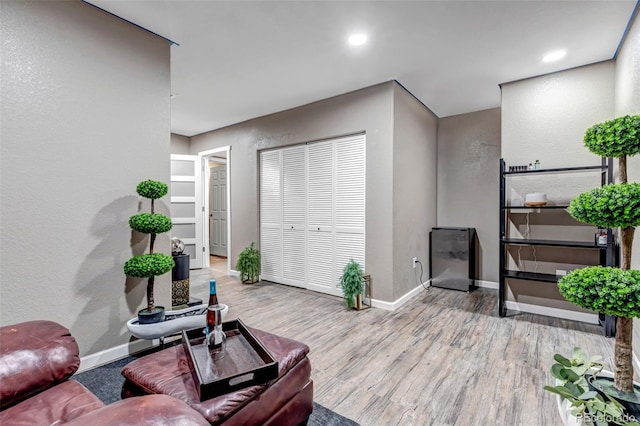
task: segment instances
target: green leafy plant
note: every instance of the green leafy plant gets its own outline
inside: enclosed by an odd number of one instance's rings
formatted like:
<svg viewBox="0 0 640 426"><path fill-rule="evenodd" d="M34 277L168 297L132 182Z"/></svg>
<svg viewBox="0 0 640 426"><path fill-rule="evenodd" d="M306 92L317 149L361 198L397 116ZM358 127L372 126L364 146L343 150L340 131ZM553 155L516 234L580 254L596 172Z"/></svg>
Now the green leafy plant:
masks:
<svg viewBox="0 0 640 426"><path fill-rule="evenodd" d="M579 221L601 227L620 227L624 228L637 226L640 222L640 183L623 183L619 184L613 184L595 188L581 194L570 202L569 213Z"/></svg>
<svg viewBox="0 0 640 426"><path fill-rule="evenodd" d="M599 266L593 266L575 270L561 278L558 283L559 290L565 299L579 306L609 315L621 317L634 317L640 315L640 270L623 270L618 268Z"/></svg>
<svg viewBox="0 0 640 426"><path fill-rule="evenodd" d="M554 355L555 362L551 368L551 374L556 380L556 386L545 386L544 389L569 401L574 416L589 419L598 426L610 425L609 421L619 425L638 425L634 422L627 422L624 413L624 407L617 401L609 396L607 401L595 391L589 390L587 382L587 375L595 375L601 372L603 368L602 357L596 356L590 358L581 348L573 348L571 360L559 354Z"/></svg>
<svg viewBox="0 0 640 426"><path fill-rule="evenodd" d="M253 241L250 246L245 248L239 255L236 264L236 268L240 273L240 278L242 282L246 282L253 283L259 280L261 262L259 250L255 248L255 244Z"/></svg>
<svg viewBox="0 0 640 426"><path fill-rule="evenodd" d="M640 145L638 141L640 138L640 115L630 116L627 115L597 124L586 130L584 137L585 146L592 152L603 157L616 157L631 156L640 153Z"/></svg>
<svg viewBox="0 0 640 426"><path fill-rule="evenodd" d="M600 227L613 228L620 228L622 256L620 270L614 273L614 268L592 267L577 270L559 280L560 291L567 300L589 309L617 316L616 324L615 363L614 387L619 391L630 393L634 391L631 349L633 317L640 317L638 271L630 271L632 246L635 229L640 223L640 184L627 182L627 157L640 153L640 115L621 117L595 125L587 130L584 137L585 144L593 153L604 156L618 157L620 183L593 189L580 195L570 203L569 213L577 220Z"/></svg>
<svg viewBox="0 0 640 426"><path fill-rule="evenodd" d="M362 268L359 263L351 259L344 268L340 281L343 291L343 297L347 307L352 308L355 306L355 297L363 293L363 285L364 281Z"/></svg>
<svg viewBox="0 0 640 426"><path fill-rule="evenodd" d="M171 256L161 253L154 253L154 244L157 234L167 232L172 229L171 219L163 215L154 213L154 201L168 193L168 186L163 182L148 180L138 183L136 190L139 195L151 200L151 212L138 214L131 217L129 223L131 229L144 234L150 234L150 243L149 254L135 256L126 262L123 269L125 274L132 277L148 278L147 289L147 308L141 312L153 313L156 309L154 299L154 277L168 273L174 266L174 261Z"/></svg>

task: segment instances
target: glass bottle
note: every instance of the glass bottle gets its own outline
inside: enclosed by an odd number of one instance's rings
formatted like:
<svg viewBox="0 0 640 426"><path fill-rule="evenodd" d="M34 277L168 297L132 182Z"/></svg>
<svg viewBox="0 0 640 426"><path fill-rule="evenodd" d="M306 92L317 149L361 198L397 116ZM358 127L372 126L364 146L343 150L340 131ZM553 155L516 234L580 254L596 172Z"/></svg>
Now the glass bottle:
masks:
<svg viewBox="0 0 640 426"><path fill-rule="evenodd" d="M536 160L534 164L534 168L535 170L539 170L541 166L540 161L538 160Z"/></svg>
<svg viewBox="0 0 640 426"><path fill-rule="evenodd" d="M216 280L211 279L210 282L210 294L208 303L208 307L219 304L217 295ZM212 325L215 324L215 318L214 314L210 309L207 312L206 324L207 322L207 335L208 335Z"/></svg>

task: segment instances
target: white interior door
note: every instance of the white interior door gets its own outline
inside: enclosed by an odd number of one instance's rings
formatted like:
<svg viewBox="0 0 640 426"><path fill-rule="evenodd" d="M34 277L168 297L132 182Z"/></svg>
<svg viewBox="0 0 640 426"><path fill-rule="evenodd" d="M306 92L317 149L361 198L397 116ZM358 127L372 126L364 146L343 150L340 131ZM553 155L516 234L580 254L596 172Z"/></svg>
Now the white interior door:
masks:
<svg viewBox="0 0 640 426"><path fill-rule="evenodd" d="M335 147L336 158L335 165L336 174L334 214L335 236L335 269L338 279L342 275L345 265L352 259L358 262L361 266L365 270L365 173L365 135L352 136L336 140ZM337 289L341 292L339 281L335 283Z"/></svg>
<svg viewBox="0 0 640 426"><path fill-rule="evenodd" d="M282 152L278 150L261 152L260 171L260 234L261 266L261 278L269 281L280 282L282 275L282 195L281 172L281 162Z"/></svg>
<svg viewBox="0 0 640 426"><path fill-rule="evenodd" d="M210 182L209 189L210 193L209 200L209 236L210 254L218 256L227 257L227 192L226 185L227 169L226 165L220 165L210 169Z"/></svg>
<svg viewBox="0 0 640 426"><path fill-rule="evenodd" d="M308 144L308 173L307 196L308 209L307 220L307 287L312 290L330 294L341 295L335 284L340 277L336 276L334 265L335 261L334 228L335 153L333 141Z"/></svg>
<svg viewBox="0 0 640 426"><path fill-rule="evenodd" d="M196 269L205 267L203 254L205 250L203 234L203 209L201 189L203 185L201 181L203 166L201 157L188 155L171 155L171 190L170 213L173 226L171 233L172 237L177 237L185 243L185 253L190 254L190 269Z"/></svg>
<svg viewBox="0 0 640 426"><path fill-rule="evenodd" d="M305 159L306 153L306 146L302 145L282 150L282 233L282 283L305 288L305 276L306 270L305 266L306 238L305 232L306 212L306 163Z"/></svg>

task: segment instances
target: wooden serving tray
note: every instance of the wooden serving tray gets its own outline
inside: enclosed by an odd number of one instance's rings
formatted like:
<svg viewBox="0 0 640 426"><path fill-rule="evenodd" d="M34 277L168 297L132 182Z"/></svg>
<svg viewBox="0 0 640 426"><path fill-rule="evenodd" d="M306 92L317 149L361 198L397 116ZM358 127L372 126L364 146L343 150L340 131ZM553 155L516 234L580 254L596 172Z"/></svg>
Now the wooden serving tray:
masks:
<svg viewBox="0 0 640 426"><path fill-rule="evenodd" d="M265 383L278 377L278 363L264 346L250 331L241 320L236 320L223 323L223 330L226 334L226 354L223 358L213 361L209 356L202 327L183 331L182 340L186 355L201 402L202 401L243 388Z"/></svg>

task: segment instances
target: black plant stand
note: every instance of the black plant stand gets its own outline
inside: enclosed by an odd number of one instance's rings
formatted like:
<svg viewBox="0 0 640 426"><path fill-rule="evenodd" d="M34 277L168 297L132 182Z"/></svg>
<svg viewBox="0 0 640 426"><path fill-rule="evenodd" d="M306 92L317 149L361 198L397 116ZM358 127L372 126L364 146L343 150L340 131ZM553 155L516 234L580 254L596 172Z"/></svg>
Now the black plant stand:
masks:
<svg viewBox="0 0 640 426"><path fill-rule="evenodd" d="M173 254L175 265L172 271L172 306L175 307L187 305L189 304L189 266L190 258L189 254L180 253L182 254Z"/></svg>

